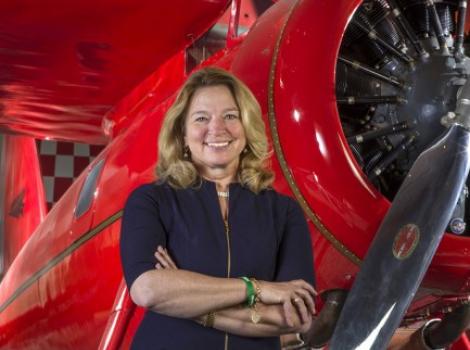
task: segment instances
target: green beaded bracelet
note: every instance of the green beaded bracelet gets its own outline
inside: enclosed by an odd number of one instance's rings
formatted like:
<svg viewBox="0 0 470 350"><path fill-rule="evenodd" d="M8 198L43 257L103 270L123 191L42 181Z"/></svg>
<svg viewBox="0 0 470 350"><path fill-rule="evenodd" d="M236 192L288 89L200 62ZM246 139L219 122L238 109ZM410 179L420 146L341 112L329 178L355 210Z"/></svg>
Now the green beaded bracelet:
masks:
<svg viewBox="0 0 470 350"><path fill-rule="evenodd" d="M245 282L246 286L246 300L247 306L252 307L256 302L256 291L252 281L248 278L244 276L240 278Z"/></svg>

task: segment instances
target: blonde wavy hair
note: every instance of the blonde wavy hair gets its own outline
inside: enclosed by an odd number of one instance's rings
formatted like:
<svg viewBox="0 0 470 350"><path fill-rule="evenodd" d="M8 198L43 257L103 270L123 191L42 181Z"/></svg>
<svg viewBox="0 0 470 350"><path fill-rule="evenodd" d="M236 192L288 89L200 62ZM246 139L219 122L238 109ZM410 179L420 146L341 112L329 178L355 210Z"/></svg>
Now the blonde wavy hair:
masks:
<svg viewBox="0 0 470 350"><path fill-rule="evenodd" d="M270 187L274 179L274 175L269 165L269 159L270 155L264 123L261 116L261 109L255 97L244 83L228 72L219 68L211 67L206 67L192 74L187 80L179 92L174 103L166 113L158 140L158 160L156 168L156 174L159 179L167 182L174 188L181 189L200 184L202 180L197 169L191 160L184 157L184 150L185 122L187 113L192 97L197 89L202 87L223 85L229 88L240 110L241 122L244 129L246 140L246 149L240 155L240 161L237 176L239 182L244 186L257 193Z"/></svg>

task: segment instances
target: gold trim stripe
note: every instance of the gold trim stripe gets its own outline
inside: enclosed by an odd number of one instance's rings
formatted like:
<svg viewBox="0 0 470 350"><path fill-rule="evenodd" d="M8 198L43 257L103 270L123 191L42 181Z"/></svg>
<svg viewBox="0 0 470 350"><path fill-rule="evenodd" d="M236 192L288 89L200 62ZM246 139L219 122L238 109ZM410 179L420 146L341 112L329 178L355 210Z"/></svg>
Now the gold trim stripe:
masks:
<svg viewBox="0 0 470 350"><path fill-rule="evenodd" d="M36 282L37 282L40 277L44 275L64 259L71 254L89 240L97 235L107 227L116 221L122 216L123 212L121 209L120 211L114 214L86 233L81 236L69 246L53 258L17 288L13 294L0 306L0 313L4 311L8 306L28 288Z"/></svg>
<svg viewBox="0 0 470 350"><path fill-rule="evenodd" d="M352 262L357 265L361 265L361 259L352 252L344 245L329 231L312 210L305 199L295 181L286 161L281 145L277 127L274 100L274 86L276 75L276 71L280 48L286 27L290 20L294 11L298 6L301 1L297 0L292 6L289 11L287 18L282 27L275 46L270 69L268 91L268 116L275 152L284 175L295 197L304 211L314 224L319 231L335 248Z"/></svg>

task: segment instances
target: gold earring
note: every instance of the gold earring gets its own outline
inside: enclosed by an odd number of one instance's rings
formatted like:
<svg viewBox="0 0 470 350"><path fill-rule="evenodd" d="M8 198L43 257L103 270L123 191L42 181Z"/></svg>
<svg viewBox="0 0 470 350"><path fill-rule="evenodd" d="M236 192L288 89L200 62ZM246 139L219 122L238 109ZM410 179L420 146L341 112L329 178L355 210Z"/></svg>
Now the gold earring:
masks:
<svg viewBox="0 0 470 350"><path fill-rule="evenodd" d="M189 159L189 147L187 146L184 147L184 151L183 155L184 159Z"/></svg>

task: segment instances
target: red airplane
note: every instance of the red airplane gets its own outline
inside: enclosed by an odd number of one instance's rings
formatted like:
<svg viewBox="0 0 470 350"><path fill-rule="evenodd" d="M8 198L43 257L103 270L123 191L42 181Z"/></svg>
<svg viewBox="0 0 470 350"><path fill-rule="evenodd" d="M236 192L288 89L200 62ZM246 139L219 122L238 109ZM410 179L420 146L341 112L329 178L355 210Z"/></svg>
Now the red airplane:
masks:
<svg viewBox="0 0 470 350"><path fill-rule="evenodd" d="M0 349L126 349L144 313L133 305L123 282L118 249L122 208L129 193L140 184L154 180L157 135L165 113L188 74L201 66L216 65L237 74L253 91L261 105L273 149L272 164L277 175L274 188L298 199L310 224L318 288L326 300L337 291L347 295L339 320L332 321L330 349L384 349L397 328L443 316L453 350L470 349L466 332L470 316L470 232L466 225L468 209L466 180L469 166L469 61L465 54L466 1L372 0L293 0L265 1L194 0L153 1L107 0L70 2L17 0L0 2L0 131L4 134L0 193L6 193L0 207L3 222L0 247ZM35 139L47 139L107 145L47 214Z"/></svg>

